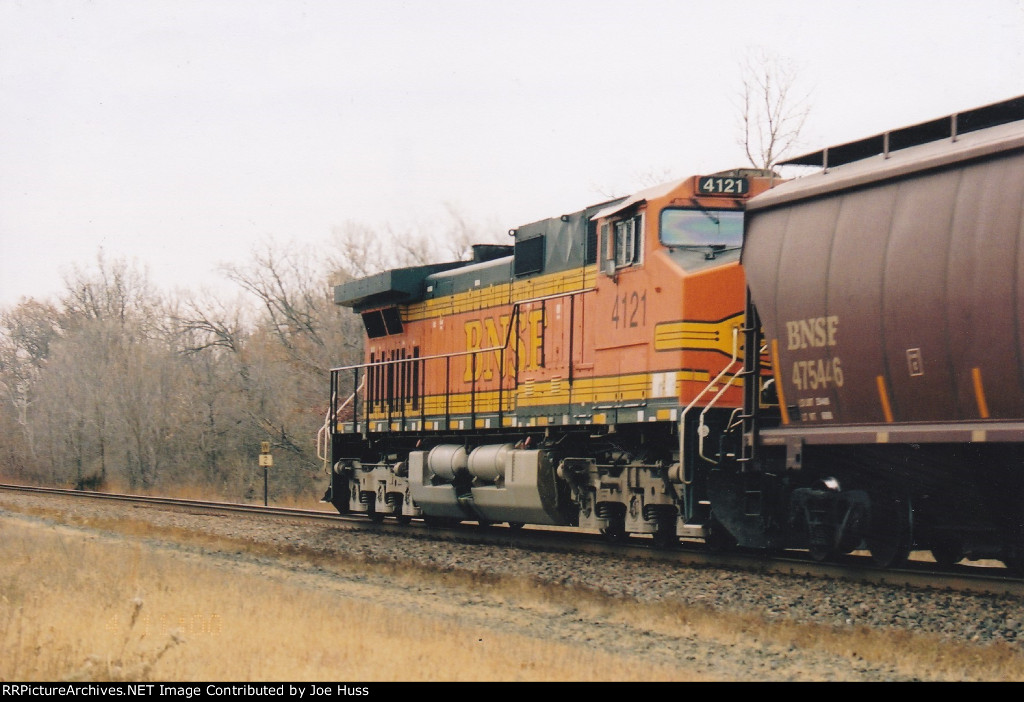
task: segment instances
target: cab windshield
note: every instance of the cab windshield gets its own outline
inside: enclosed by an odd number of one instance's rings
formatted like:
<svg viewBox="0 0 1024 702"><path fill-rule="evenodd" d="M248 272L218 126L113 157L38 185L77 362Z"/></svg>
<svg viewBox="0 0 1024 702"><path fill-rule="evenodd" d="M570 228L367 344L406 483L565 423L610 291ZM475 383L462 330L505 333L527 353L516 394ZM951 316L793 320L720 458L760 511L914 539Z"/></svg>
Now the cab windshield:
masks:
<svg viewBox="0 0 1024 702"><path fill-rule="evenodd" d="M660 221L660 242L667 247L694 248L710 247L717 250L740 247L742 243L743 227L743 212L738 210L691 209L667 209L662 211Z"/></svg>

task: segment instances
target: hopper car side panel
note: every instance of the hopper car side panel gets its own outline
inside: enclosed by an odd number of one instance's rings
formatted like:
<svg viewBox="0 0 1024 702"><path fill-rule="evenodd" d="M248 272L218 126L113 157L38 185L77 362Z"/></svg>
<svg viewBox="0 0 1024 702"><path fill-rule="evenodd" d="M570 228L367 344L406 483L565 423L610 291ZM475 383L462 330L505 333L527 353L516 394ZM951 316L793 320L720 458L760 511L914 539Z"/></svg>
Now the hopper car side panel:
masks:
<svg viewBox="0 0 1024 702"><path fill-rule="evenodd" d="M1020 353L1020 239L1024 176L1024 154L1018 154L814 199L787 207L781 245L775 242L776 222L752 215L745 257L748 270L759 269L762 258L779 261L776 274L750 272L750 287L759 307L768 340L779 350L779 373L792 419L806 424L839 425L948 422L993 419L1021 420L1024 391ZM984 184L1002 183L998 199Z"/></svg>

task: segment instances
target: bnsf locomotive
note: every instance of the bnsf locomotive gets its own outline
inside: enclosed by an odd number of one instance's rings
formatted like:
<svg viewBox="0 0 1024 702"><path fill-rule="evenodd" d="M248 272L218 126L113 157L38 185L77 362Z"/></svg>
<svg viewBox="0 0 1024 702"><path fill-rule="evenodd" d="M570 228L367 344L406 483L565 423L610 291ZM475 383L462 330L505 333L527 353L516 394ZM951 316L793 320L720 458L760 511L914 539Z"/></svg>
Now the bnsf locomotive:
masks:
<svg viewBox="0 0 1024 702"><path fill-rule="evenodd" d="M339 511L426 521L561 525L600 530L612 538L648 533L660 544L693 541L761 548L807 548L820 559L866 546L880 565L899 563L914 548L928 548L942 564L987 555L1020 566L1024 554L1024 97L810 154L789 163L819 166L820 173L784 182L771 172L745 169L696 176L513 230L513 244L475 247L473 260L396 269L335 287L335 302L359 312L366 328L365 363L332 371L329 418L331 482L326 497Z"/></svg>

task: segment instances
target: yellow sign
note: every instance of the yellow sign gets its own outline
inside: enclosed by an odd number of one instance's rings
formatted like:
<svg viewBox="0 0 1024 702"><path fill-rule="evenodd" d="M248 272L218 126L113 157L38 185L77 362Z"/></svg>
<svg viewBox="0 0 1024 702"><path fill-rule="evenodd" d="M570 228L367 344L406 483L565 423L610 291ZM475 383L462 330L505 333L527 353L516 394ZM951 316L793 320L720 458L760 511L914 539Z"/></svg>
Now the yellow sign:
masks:
<svg viewBox="0 0 1024 702"><path fill-rule="evenodd" d="M273 457L268 453L259 455L259 467L273 467Z"/></svg>
<svg viewBox="0 0 1024 702"><path fill-rule="evenodd" d="M261 441L261 454L269 454L271 449L270 448L270 441Z"/></svg>

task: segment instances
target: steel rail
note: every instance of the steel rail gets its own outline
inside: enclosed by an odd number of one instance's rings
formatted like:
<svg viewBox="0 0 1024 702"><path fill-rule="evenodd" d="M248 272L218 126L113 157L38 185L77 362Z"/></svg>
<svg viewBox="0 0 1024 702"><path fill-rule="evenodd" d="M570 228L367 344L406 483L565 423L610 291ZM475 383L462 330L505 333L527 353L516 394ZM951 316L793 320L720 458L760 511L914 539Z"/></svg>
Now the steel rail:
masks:
<svg viewBox="0 0 1024 702"><path fill-rule="evenodd" d="M6 484L0 484L0 491L109 501L194 510L198 512L250 514L301 520L329 521L349 528L368 529L379 533L553 552L569 552L661 561L666 563L721 568L787 576L826 578L871 584L987 594L1024 596L1024 579L1012 576L1002 567L963 564L939 571L934 563L915 558L899 569L881 569L873 565L866 555L852 554L832 563L818 563L799 550L768 553L757 551L719 551L710 549L701 543L683 541L678 548L659 548L647 537L635 536L618 543L610 543L600 533L555 527L523 527L514 529L501 525L480 528L471 523L454 526L438 526L417 520L409 524L371 521L366 515L343 515L326 511L235 503Z"/></svg>

